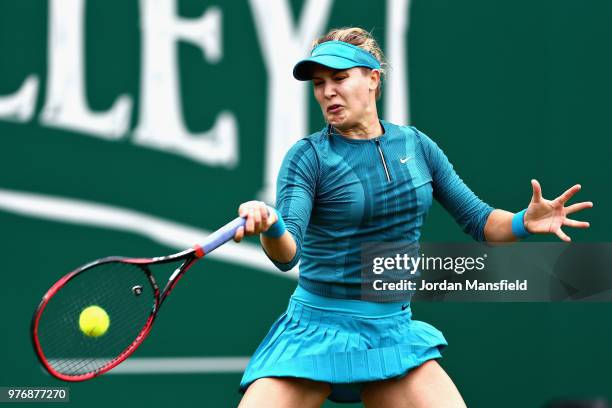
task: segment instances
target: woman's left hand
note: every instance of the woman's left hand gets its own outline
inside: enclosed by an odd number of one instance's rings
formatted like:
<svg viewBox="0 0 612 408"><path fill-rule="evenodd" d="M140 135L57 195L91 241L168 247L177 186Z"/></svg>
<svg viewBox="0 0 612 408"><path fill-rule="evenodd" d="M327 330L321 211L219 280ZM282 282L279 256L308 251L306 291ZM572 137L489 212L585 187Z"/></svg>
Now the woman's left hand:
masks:
<svg viewBox="0 0 612 408"><path fill-rule="evenodd" d="M582 202L565 207L566 202L577 192L581 189L581 185L577 184L567 190L557 198L551 201L543 198L541 187L537 180L533 179L531 182L533 190L533 195L524 217L524 225L528 232L535 234L556 234L562 241L570 242L571 238L562 231L561 226L567 226L577 228L588 228L590 224L587 222L574 220L567 218L567 215L584 209L593 207L593 202Z"/></svg>

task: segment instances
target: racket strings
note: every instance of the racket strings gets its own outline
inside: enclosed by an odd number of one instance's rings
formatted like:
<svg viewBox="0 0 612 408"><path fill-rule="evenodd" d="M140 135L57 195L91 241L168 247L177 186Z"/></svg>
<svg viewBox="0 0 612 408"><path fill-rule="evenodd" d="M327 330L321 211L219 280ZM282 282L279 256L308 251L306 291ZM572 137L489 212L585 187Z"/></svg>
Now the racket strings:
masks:
<svg viewBox="0 0 612 408"><path fill-rule="evenodd" d="M146 273L139 266L118 262L111 262L97 265L80 273L65 284L48 302L40 317L38 325L38 338L42 352L51 368L62 375L75 376L96 372L114 361L134 342L143 329L151 314L155 300L154 289ZM98 306L105 311L109 319L108 329L104 332L98 328L98 333L87 334L80 329L79 320L82 311L91 306Z"/></svg>

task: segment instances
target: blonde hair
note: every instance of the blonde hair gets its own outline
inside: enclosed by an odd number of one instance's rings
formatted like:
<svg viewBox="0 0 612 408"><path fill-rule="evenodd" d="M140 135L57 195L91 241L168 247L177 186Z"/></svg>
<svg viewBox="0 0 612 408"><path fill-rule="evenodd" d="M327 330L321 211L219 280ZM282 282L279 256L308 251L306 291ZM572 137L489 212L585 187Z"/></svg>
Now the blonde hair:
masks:
<svg viewBox="0 0 612 408"><path fill-rule="evenodd" d="M371 33L359 27L344 27L333 29L312 42L312 47L313 49L320 44L329 41L340 41L348 43L358 47L370 53L377 59L381 66L380 70L380 81L376 90L376 99L380 97L382 90L382 79L386 72L387 65L382 51L378 43Z"/></svg>

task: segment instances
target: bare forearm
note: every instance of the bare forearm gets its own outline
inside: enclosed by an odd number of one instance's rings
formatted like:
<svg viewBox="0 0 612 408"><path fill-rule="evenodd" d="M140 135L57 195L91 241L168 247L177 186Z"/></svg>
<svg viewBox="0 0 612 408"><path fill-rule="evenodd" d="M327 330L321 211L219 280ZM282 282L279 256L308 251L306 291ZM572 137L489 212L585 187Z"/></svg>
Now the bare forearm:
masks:
<svg viewBox="0 0 612 408"><path fill-rule="evenodd" d="M485 225L484 232L486 242L515 242L517 239L512 232L512 219L514 214L508 211L498 209L494 209L489 216Z"/></svg>
<svg viewBox="0 0 612 408"><path fill-rule="evenodd" d="M264 235L260 235L261 245L269 257L280 263L288 263L293 259L296 253L296 244L291 234L286 230L283 235L278 238L271 238Z"/></svg>

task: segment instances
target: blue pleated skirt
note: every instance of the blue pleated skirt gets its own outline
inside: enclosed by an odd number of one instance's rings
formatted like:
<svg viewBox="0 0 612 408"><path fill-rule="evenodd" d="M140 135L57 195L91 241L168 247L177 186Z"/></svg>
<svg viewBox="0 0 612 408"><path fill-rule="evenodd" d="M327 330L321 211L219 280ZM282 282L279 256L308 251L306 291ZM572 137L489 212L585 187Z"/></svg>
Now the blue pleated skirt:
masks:
<svg viewBox="0 0 612 408"><path fill-rule="evenodd" d="M273 325L249 362L240 385L240 391L244 392L257 379L267 377L296 377L329 383L333 389L329 399L336 402L357 402L361 400L360 392L363 383L403 376L428 360L441 358L441 351L447 344L442 332L427 323L411 319L411 311L408 303L381 304L352 300L332 299L315 295L298 286L286 310Z"/></svg>

